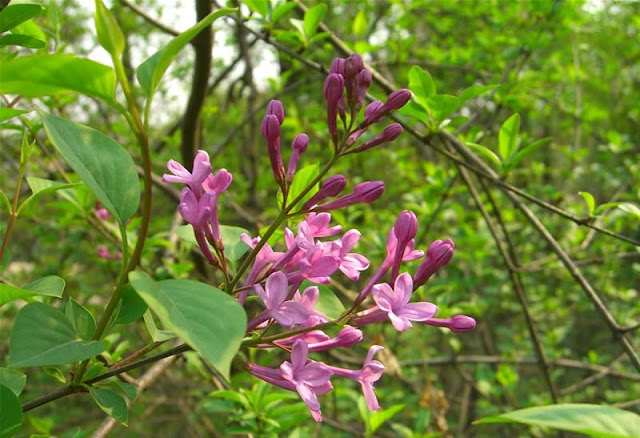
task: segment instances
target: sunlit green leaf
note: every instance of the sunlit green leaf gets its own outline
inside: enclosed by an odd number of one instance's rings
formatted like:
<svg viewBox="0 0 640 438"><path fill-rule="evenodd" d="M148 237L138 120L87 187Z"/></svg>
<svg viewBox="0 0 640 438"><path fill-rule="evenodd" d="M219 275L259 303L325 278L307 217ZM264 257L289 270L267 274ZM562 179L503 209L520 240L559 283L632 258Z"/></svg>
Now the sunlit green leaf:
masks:
<svg viewBox="0 0 640 438"><path fill-rule="evenodd" d="M98 39L98 41L102 47L114 57L119 58L123 52L125 47L125 39L120 27L114 17L101 0L95 0L95 21Z"/></svg>
<svg viewBox="0 0 640 438"><path fill-rule="evenodd" d="M595 208L595 200L593 196L588 192L578 192L579 195L582 196L586 203L588 208L589 215L593 215Z"/></svg>
<svg viewBox="0 0 640 438"><path fill-rule="evenodd" d="M520 125L520 117L518 113L515 113L504 122L499 131L499 152L500 156L503 160L507 160L513 156L517 151L517 147Z"/></svg>
<svg viewBox="0 0 640 438"><path fill-rule="evenodd" d="M533 142L528 145L520 150L508 160L508 162L511 168L515 167L525 158L539 148L549 143L552 139L548 137Z"/></svg>
<svg viewBox="0 0 640 438"><path fill-rule="evenodd" d="M436 95L436 88L429 72L417 66L413 66L409 73L409 88L415 96L418 102L428 110L428 106L427 99Z"/></svg>
<svg viewBox="0 0 640 438"><path fill-rule="evenodd" d="M282 17L284 15L296 7L296 3L294 2L286 1L281 3L272 10L271 17L271 23L276 24Z"/></svg>
<svg viewBox="0 0 640 438"><path fill-rule="evenodd" d="M640 417L635 413L604 405L582 404L558 404L547 406L535 407L518 410L497 416L485 418L474 422L474 424L481 424L501 422L514 422L575 432L598 438L636 438L640 429Z"/></svg>
<svg viewBox="0 0 640 438"><path fill-rule="evenodd" d="M19 207L17 212L19 213L31 203L42 195L63 189L71 188L80 185L80 183L71 183L67 184L45 179L33 177L27 177L27 182L32 191L32 195L25 199Z"/></svg>
<svg viewBox="0 0 640 438"><path fill-rule="evenodd" d="M8 31L23 22L39 14L43 9L41 5L35 2L15 2L13 3L9 3L5 8L0 11L0 33Z"/></svg>
<svg viewBox="0 0 640 438"><path fill-rule="evenodd" d="M354 35L360 36L364 35L367 30L367 15L364 9L361 9L357 14L353 22L352 27L352 31Z"/></svg>
<svg viewBox="0 0 640 438"><path fill-rule="evenodd" d="M128 409L125 401L123 397L117 393L111 390L88 387L92 397L98 406L107 414L122 424L127 426Z"/></svg>
<svg viewBox="0 0 640 438"><path fill-rule="evenodd" d="M308 9L305 13L303 23L304 32L307 38L311 38L316 32L318 26L322 20L328 8L326 4L321 3Z"/></svg>
<svg viewBox="0 0 640 438"><path fill-rule="evenodd" d="M287 202L289 206L307 187L319 173L319 165L315 163L298 170L295 174L294 179L289 190ZM296 207L291 211L296 211L319 190L319 183L316 183L312 189L301 198L301 200L296 203Z"/></svg>
<svg viewBox="0 0 640 438"><path fill-rule="evenodd" d="M42 48L46 46L45 42L34 37L27 35L18 34L10 33L12 34L7 34L0 37L0 46L18 46L22 47L35 49Z"/></svg>
<svg viewBox="0 0 640 438"><path fill-rule="evenodd" d="M501 169L501 162L498 156L492 151L484 146L474 143L468 142L464 144L470 149L475 152L480 154L484 157L488 159L491 164L497 169Z"/></svg>
<svg viewBox="0 0 640 438"><path fill-rule="evenodd" d="M256 12L262 16L262 17L266 17L268 15L269 5L269 0L243 0L243 3L247 5L251 11Z"/></svg>
<svg viewBox="0 0 640 438"><path fill-rule="evenodd" d="M0 107L0 122L10 119L19 115L27 113L31 111L31 110L16 109L12 108Z"/></svg>

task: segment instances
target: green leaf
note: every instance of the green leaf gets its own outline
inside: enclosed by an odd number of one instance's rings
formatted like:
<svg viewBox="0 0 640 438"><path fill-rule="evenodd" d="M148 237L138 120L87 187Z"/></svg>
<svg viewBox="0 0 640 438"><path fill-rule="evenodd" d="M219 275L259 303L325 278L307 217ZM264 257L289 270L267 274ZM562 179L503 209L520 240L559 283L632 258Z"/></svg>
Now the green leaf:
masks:
<svg viewBox="0 0 640 438"><path fill-rule="evenodd" d="M138 393L138 389L135 385L117 380L112 383L121 391L122 391L129 400L132 401L134 400Z"/></svg>
<svg viewBox="0 0 640 438"><path fill-rule="evenodd" d="M31 111L32 110L28 110L16 109L12 108L0 107L0 122L10 119L19 115L27 113Z"/></svg>
<svg viewBox="0 0 640 438"><path fill-rule="evenodd" d="M128 410L126 402L124 398L116 392L111 390L88 387L89 390L93 399L100 408L107 414L122 424L126 426L127 424Z"/></svg>
<svg viewBox="0 0 640 438"><path fill-rule="evenodd" d="M83 339L90 340L94 334L96 329L96 323L94 317L89 310L74 300L69 298L65 311L66 316L72 324L77 334Z"/></svg>
<svg viewBox="0 0 640 438"><path fill-rule="evenodd" d="M137 320L142 317L149 307L146 304L129 284L127 284L122 295L121 303L119 311L115 321L116 324L128 324Z"/></svg>
<svg viewBox="0 0 640 438"><path fill-rule="evenodd" d="M307 38L311 38L316 32L317 28L322 20L328 8L326 4L321 3L313 7L308 9L305 13L303 23L304 32Z"/></svg>
<svg viewBox="0 0 640 438"><path fill-rule="evenodd" d="M44 373L50 376L56 380L63 384L67 382L67 379L63 372L58 368L56 367L44 367L41 369L45 372Z"/></svg>
<svg viewBox="0 0 640 438"><path fill-rule="evenodd" d="M243 233L249 234L249 231L240 227L220 225L220 233L224 246L224 250L225 258L232 263L235 263L248 251L249 247L241 240L240 235Z"/></svg>
<svg viewBox="0 0 640 438"><path fill-rule="evenodd" d="M166 330L159 330L156 325L153 315L149 309L143 314L143 318L146 327L151 337L154 342L162 342L171 339L175 339L176 335L170 331Z"/></svg>
<svg viewBox="0 0 640 438"><path fill-rule="evenodd" d="M499 132L499 153L502 159L507 160L513 156L517 151L517 145L520 126L520 117L518 113L515 113L505 121L502 125Z"/></svg>
<svg viewBox="0 0 640 438"><path fill-rule="evenodd" d="M618 202L609 202L600 205L596 207L592 214L594 216L598 216L600 215L607 210L611 209L616 208L622 203Z"/></svg>
<svg viewBox="0 0 640 438"><path fill-rule="evenodd" d="M4 368L0 367L0 385L3 385L9 388L16 396L20 395L25 385L27 379L26 375L16 370L8 368Z"/></svg>
<svg viewBox="0 0 640 438"><path fill-rule="evenodd" d="M318 176L319 172L319 165L316 163L296 171L293 181L289 190L287 202L290 203L294 201L312 181L312 180ZM303 197L296 205L292 211L296 211L319 190L319 183L316 183L312 189L306 194Z"/></svg>
<svg viewBox="0 0 640 438"><path fill-rule="evenodd" d="M55 276L48 276L37 280L21 288L7 285L5 284L0 284L0 306L12 301L20 299L25 299L40 295L61 298L65 286L65 282L62 278Z"/></svg>
<svg viewBox="0 0 640 438"><path fill-rule="evenodd" d="M472 99L481 95L498 87L498 85L484 85L474 84L461 92L458 96L459 101L461 105Z"/></svg>
<svg viewBox="0 0 640 438"><path fill-rule="evenodd" d="M269 8L269 0L243 0L243 3L247 5L250 10L259 14L263 17L267 17Z"/></svg>
<svg viewBox="0 0 640 438"><path fill-rule="evenodd" d="M595 200L593 196L588 192L578 192L579 195L582 196L586 203L588 208L589 216L593 215L595 207Z"/></svg>
<svg viewBox="0 0 640 438"><path fill-rule="evenodd" d="M318 285L308 281L304 281L301 285L299 291L303 292L307 287L314 286L318 287L319 293L319 297L314 309L315 310L325 314L330 319L338 319L345 310L345 308L343 304L329 288L323 285Z"/></svg>
<svg viewBox="0 0 640 438"><path fill-rule="evenodd" d="M635 205L631 203L626 202L622 202L616 207L619 209L625 212L633 215L637 218L640 218L640 208L639 208Z"/></svg>
<svg viewBox="0 0 640 438"><path fill-rule="evenodd" d="M30 36L36 39L43 41L47 41L47 36L37 23L33 20L38 18L36 18L25 21L20 24L12 29L11 33ZM49 2L48 9L50 9L52 2Z"/></svg>
<svg viewBox="0 0 640 438"><path fill-rule="evenodd" d="M429 110L427 99L436 95L436 88L431 76L427 71L417 66L413 66L409 73L409 88L414 94L417 100L425 109Z"/></svg>
<svg viewBox="0 0 640 438"><path fill-rule="evenodd" d="M101 0L95 0L95 21L98 39L100 45L115 58L119 58L123 52L125 47L125 38L116 20Z"/></svg>
<svg viewBox="0 0 640 438"><path fill-rule="evenodd" d="M180 50L187 44L202 30L208 26L216 19L236 11L236 9L230 9L226 8L216 10L192 27L174 38L163 48L143 62L137 69L136 74L138 80L145 91L148 99L147 105L149 108L151 99L157 88L164 74Z"/></svg>
<svg viewBox="0 0 640 438"><path fill-rule="evenodd" d="M136 167L131 157L117 142L98 131L46 113L42 113L42 117L47 134L54 146L66 161L87 185L104 206L120 223L124 224L137 210L140 198L140 185Z"/></svg>
<svg viewBox="0 0 640 438"><path fill-rule="evenodd" d="M7 34L0 37L0 46L18 46L35 49L42 48L46 46L45 42L29 35L15 34Z"/></svg>
<svg viewBox="0 0 640 438"><path fill-rule="evenodd" d="M372 436L384 423L392 418L404 409L406 405L404 404L397 404L383 410L375 411L370 413L368 424L369 425L368 436Z"/></svg>
<svg viewBox="0 0 640 438"><path fill-rule="evenodd" d="M43 9L40 4L29 2L24 2L20 3L14 2L16 3L7 5L0 13L0 33L10 30L19 24L32 18L39 14Z"/></svg>
<svg viewBox="0 0 640 438"><path fill-rule="evenodd" d="M473 424L481 424L501 422L516 422L531 425L582 433L589 436L601 438L630 438L637 437L640 429L640 418L637 414L610 406L589 404L559 404L554 405L522 409L496 416L480 419Z"/></svg>
<svg viewBox="0 0 640 438"><path fill-rule="evenodd" d="M11 212L12 211L12 207L11 203L8 198L6 194L1 190L0 191L0 199L7 209L7 212Z"/></svg>
<svg viewBox="0 0 640 438"><path fill-rule="evenodd" d="M89 341L79 340L72 324L61 311L42 303L32 303L23 307L17 314L10 338L9 366L16 367L42 366L59 365L76 362L94 357L105 349L105 344L99 341Z"/></svg>
<svg viewBox="0 0 640 438"><path fill-rule="evenodd" d="M293 2L285 1L274 8L271 14L271 23L274 24L278 22L283 16L291 10L295 8L296 4L297 3Z"/></svg>
<svg viewBox="0 0 640 438"><path fill-rule="evenodd" d="M240 346L246 330L247 319L244 310L234 298L211 286L198 282L183 280L166 280L157 282L143 272L136 271L129 274L130 283L158 316L164 325L173 331L212 364L225 378L229 378L230 365Z"/></svg>
<svg viewBox="0 0 640 438"><path fill-rule="evenodd" d="M443 94L433 96L427 99L428 106L434 115L437 121L440 122L444 120L450 116L453 112L457 110L460 105L459 99L454 96Z"/></svg>
<svg viewBox="0 0 640 438"><path fill-rule="evenodd" d="M361 9L356 16L353 22L352 27L352 33L358 36L362 36L366 33L367 29L367 15L364 9Z"/></svg>
<svg viewBox="0 0 640 438"><path fill-rule="evenodd" d="M305 45L308 45L308 39L306 34L305 33L304 28L304 24L302 20L292 18L288 21L290 21L291 25L295 28L300 39Z"/></svg>
<svg viewBox="0 0 640 438"><path fill-rule="evenodd" d="M18 398L14 392L7 386L0 384L0 438L8 438L14 435L20 427L22 423L22 408Z"/></svg>
<svg viewBox="0 0 640 438"><path fill-rule="evenodd" d="M523 148L508 160L509 168L515 167L526 157L542 146L548 144L552 139L551 137L547 137L542 139L535 141Z"/></svg>
<svg viewBox="0 0 640 438"><path fill-rule="evenodd" d="M2 63L2 81L0 81L0 93L17 94L27 97L37 97L72 91L99 98L109 103L114 103L116 81L114 72L110 67L87 59L65 54L41 54L29 56L22 56Z"/></svg>
<svg viewBox="0 0 640 438"><path fill-rule="evenodd" d="M80 185L80 183L71 183L67 184L45 179L33 177L27 177L27 182L32 191L32 195L30 196L22 202L18 209L18 214L27 206L41 195L53 192L58 190L71 188Z"/></svg>
<svg viewBox="0 0 640 438"><path fill-rule="evenodd" d="M489 160L497 169L501 169L501 162L498 156L492 151L484 146L466 141L465 145L470 149L475 152L480 154Z"/></svg>

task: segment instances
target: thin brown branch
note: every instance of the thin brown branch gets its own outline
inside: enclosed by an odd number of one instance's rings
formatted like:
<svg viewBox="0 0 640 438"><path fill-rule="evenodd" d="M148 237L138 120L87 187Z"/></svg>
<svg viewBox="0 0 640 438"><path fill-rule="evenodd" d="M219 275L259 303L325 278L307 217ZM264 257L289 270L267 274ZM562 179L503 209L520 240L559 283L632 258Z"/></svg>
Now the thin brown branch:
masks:
<svg viewBox="0 0 640 438"><path fill-rule="evenodd" d="M119 0L122 5L130 9L148 23L162 31L170 35L175 36L179 35L181 32L162 23L145 12L143 9L127 0Z"/></svg>

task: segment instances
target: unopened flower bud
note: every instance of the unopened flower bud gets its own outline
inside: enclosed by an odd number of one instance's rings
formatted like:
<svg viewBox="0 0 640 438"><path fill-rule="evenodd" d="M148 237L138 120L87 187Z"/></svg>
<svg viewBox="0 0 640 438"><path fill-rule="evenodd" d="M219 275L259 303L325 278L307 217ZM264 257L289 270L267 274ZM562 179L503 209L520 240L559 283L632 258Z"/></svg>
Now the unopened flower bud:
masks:
<svg viewBox="0 0 640 438"><path fill-rule="evenodd" d="M425 259L419 267L413 279L414 290L422 285L435 273L438 268L447 264L453 255L455 246L453 241L449 238L442 240L435 240L429 247Z"/></svg>
<svg viewBox="0 0 640 438"><path fill-rule="evenodd" d="M393 232L398 240L398 246L405 246L410 240L414 238L417 232L418 222L416 215L412 212L408 210L404 210L398 217L393 228Z"/></svg>
<svg viewBox="0 0 640 438"><path fill-rule="evenodd" d="M421 323L438 327L444 327L449 329L455 333L462 333L473 330L476 326L476 322L474 318L464 315L457 315L449 319L436 318L432 318L428 320L424 321L420 321Z"/></svg>
<svg viewBox="0 0 640 438"><path fill-rule="evenodd" d="M380 197L384 191L384 183L381 181L367 181L356 186L351 194L343 196L333 201L323 204L317 208L321 211L328 211L349 206L359 203L371 203Z"/></svg>
<svg viewBox="0 0 640 438"><path fill-rule="evenodd" d="M357 96L359 104L362 105L366 96L367 91L372 83L372 76L369 70L364 69L359 72L358 79Z"/></svg>
<svg viewBox="0 0 640 438"><path fill-rule="evenodd" d="M332 62L330 69L330 73L332 73L339 74L344 76L345 59L341 58L335 58Z"/></svg>
<svg viewBox="0 0 640 438"><path fill-rule="evenodd" d="M349 151L349 153L357 153L365 151L381 144L389 142L393 140L399 136L403 131L402 126L398 123L393 123L385 128L382 134L379 135L357 147Z"/></svg>
<svg viewBox="0 0 640 438"><path fill-rule="evenodd" d="M334 197L340 194L346 185L346 178L342 174L338 174L330 177L325 180L316 194L314 195L304 204L303 209L309 209L323 200L330 197Z"/></svg>
<svg viewBox="0 0 640 438"><path fill-rule="evenodd" d="M303 133L296 136L292 143L292 148L293 150L289 161L287 173L288 178L292 179L295 173L299 159L302 153L307 149L309 142L309 137Z"/></svg>
<svg viewBox="0 0 640 438"><path fill-rule="evenodd" d="M278 100L271 100L268 104L266 114L271 114L276 116L278 120L280 125L283 123L284 119L284 109L282 103Z"/></svg>
<svg viewBox="0 0 640 438"><path fill-rule="evenodd" d="M309 344L309 351L315 351L313 352L328 350L334 348L347 348L357 344L362 341L363 337L362 331L356 328L349 326L345 326L338 334L336 337L331 339Z"/></svg>
<svg viewBox="0 0 640 438"><path fill-rule="evenodd" d="M364 67L363 61L360 55L356 53L352 53L345 61L344 68L344 73L345 79L350 80L354 78Z"/></svg>
<svg viewBox="0 0 640 438"><path fill-rule="evenodd" d="M393 91L388 97L385 106L390 111L396 110L402 108L411 98L411 92L407 89L400 89Z"/></svg>
<svg viewBox="0 0 640 438"><path fill-rule="evenodd" d="M330 107L337 104L337 103L343 96L344 79L342 75L334 73L328 75L323 87L323 93Z"/></svg>
<svg viewBox="0 0 640 438"><path fill-rule="evenodd" d="M264 118L261 127L261 133L267 142L268 152L273 173L276 180L281 187L284 185L285 172L280 150L280 125L277 116L273 114L267 114Z"/></svg>

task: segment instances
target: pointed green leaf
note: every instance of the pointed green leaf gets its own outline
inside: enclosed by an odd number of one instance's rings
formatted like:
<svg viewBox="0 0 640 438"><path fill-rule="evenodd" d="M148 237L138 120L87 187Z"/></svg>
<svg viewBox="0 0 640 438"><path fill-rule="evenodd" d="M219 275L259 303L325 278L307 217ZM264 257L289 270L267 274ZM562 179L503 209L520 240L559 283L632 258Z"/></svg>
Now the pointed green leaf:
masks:
<svg viewBox="0 0 640 438"><path fill-rule="evenodd" d="M474 422L474 424L482 424L500 422L516 422L535 426L546 427L576 432L599 438L630 438L637 437L640 430L640 418L637 414L610 406L587 404L559 404L554 405L522 409L496 416L482 419Z"/></svg>
<svg viewBox="0 0 640 438"><path fill-rule="evenodd" d="M409 88L415 96L417 101L427 109L429 109L428 106L427 99L436 95L436 88L431 76L427 71L417 66L413 66L409 73Z"/></svg>
<svg viewBox="0 0 640 438"><path fill-rule="evenodd" d="M7 34L0 37L0 46L18 46L22 47L35 49L42 48L46 46L45 42L29 35L15 34Z"/></svg>
<svg viewBox="0 0 640 438"><path fill-rule="evenodd" d="M112 390L95 388L89 387L89 390L93 399L100 408L107 414L122 424L126 426L128 418L128 408L125 399L120 395Z"/></svg>
<svg viewBox="0 0 640 438"><path fill-rule="evenodd" d="M366 33L367 29L367 15L364 9L361 9L356 16L353 22L352 27L352 33L358 36L362 36Z"/></svg>
<svg viewBox="0 0 640 438"><path fill-rule="evenodd" d="M257 12L260 16L265 17L268 15L269 7L269 0L243 0L243 3L246 4L249 9L253 12Z"/></svg>
<svg viewBox="0 0 640 438"><path fill-rule="evenodd" d="M162 342L171 339L175 339L176 335L170 331L166 330L159 330L156 325L153 315L150 309L147 309L143 315L144 322L149 334L154 342Z"/></svg>
<svg viewBox="0 0 640 438"><path fill-rule="evenodd" d="M369 418L369 423L368 421L370 427L368 431L371 437L384 423L388 421L405 408L406 404L397 404L385 409L371 412Z"/></svg>
<svg viewBox="0 0 640 438"><path fill-rule="evenodd" d="M42 117L47 135L55 147L65 160L92 191L104 206L119 222L124 223L136 212L140 198L140 185L136 167L131 157L117 142L94 129L42 112Z"/></svg>
<svg viewBox="0 0 640 438"><path fill-rule="evenodd" d="M114 101L116 81L114 71L108 66L87 59L65 54L40 54L29 56L22 56L2 63L2 81L0 81L0 93L17 94L27 97L37 97L65 92L73 91L103 99L110 104Z"/></svg>
<svg viewBox="0 0 640 438"><path fill-rule="evenodd" d="M60 369L56 367L44 367L41 369L45 372L44 373L50 376L59 382L63 384L67 382L67 379L63 372Z"/></svg>
<svg viewBox="0 0 640 438"><path fill-rule="evenodd" d="M246 316L244 310L234 298L211 286L198 282L182 280L166 280L157 282L143 272L132 272L129 276L132 286L158 316L164 325L173 331L212 364L225 378L229 377L230 365L240 346L246 330Z"/></svg>
<svg viewBox="0 0 640 438"><path fill-rule="evenodd" d="M12 108L0 107L0 122L10 119L19 115L27 113L31 111L31 110L16 109Z"/></svg>
<svg viewBox="0 0 640 438"><path fill-rule="evenodd" d="M434 115L437 121L440 122L444 120L449 117L452 113L456 111L460 105L460 102L458 98L454 96L444 94L440 94L431 97L427 99L428 106Z"/></svg>
<svg viewBox="0 0 640 438"><path fill-rule="evenodd" d="M637 206L631 203L626 202L622 202L616 207L619 209L625 212L633 215L637 217L638 218L640 218L640 208Z"/></svg>
<svg viewBox="0 0 640 438"><path fill-rule="evenodd" d="M595 200L593 196L588 192L578 192L579 195L582 196L586 203L588 208L589 215L593 215L595 207Z"/></svg>
<svg viewBox="0 0 640 438"><path fill-rule="evenodd" d="M27 299L39 295L50 296L59 298L61 297L65 286L65 282L62 278L55 276L47 276L31 283L21 288L7 285L5 284L0 284L0 306L12 301L20 299Z"/></svg>
<svg viewBox="0 0 640 438"><path fill-rule="evenodd" d="M115 58L119 58L123 52L125 47L125 38L116 20L101 0L95 0L95 23L97 32L98 40L101 46Z"/></svg>
<svg viewBox="0 0 640 438"><path fill-rule="evenodd" d="M20 395L25 385L26 381L26 375L16 370L8 368L0 368L0 384L5 386L12 390L16 396Z"/></svg>
<svg viewBox="0 0 640 438"><path fill-rule="evenodd" d="M501 169L501 162L498 156L492 151L484 146L475 143L467 142L466 146L473 151L480 154L486 158L494 165L496 169Z"/></svg>
<svg viewBox="0 0 640 438"><path fill-rule="evenodd" d="M71 323L61 311L42 303L32 303L25 306L18 312L10 337L9 366L16 367L42 366L59 365L76 362L94 357L105 349L104 343L97 341L86 341L80 340Z"/></svg>
<svg viewBox="0 0 640 438"><path fill-rule="evenodd" d="M22 202L18 209L18 214L31 203L41 195L53 192L58 190L71 188L79 185L82 183L71 183L67 184L45 179L32 177L27 177L27 182L32 191L32 195L30 196Z"/></svg>
<svg viewBox="0 0 640 438"><path fill-rule="evenodd" d="M0 438L8 438L13 436L19 429L22 423L22 408L18 398L14 392L11 389L4 385L0 384Z"/></svg>
<svg viewBox="0 0 640 438"><path fill-rule="evenodd" d="M91 312L73 299L69 299L65 311L66 316L72 324L77 334L83 339L90 340L95 332L96 328L96 324L95 319Z"/></svg>
<svg viewBox="0 0 640 438"><path fill-rule="evenodd" d="M517 151L517 145L520 126L520 117L518 113L515 113L505 121L501 127L499 133L499 152L500 156L503 160L507 160L513 156Z"/></svg>
<svg viewBox="0 0 640 438"><path fill-rule="evenodd" d="M132 287L128 284L123 292L119 311L115 321L116 324L128 324L137 320L142 317L148 308L145 302L138 295Z"/></svg>
<svg viewBox="0 0 640 438"><path fill-rule="evenodd" d="M297 3L293 2L285 1L274 8L271 14L271 23L274 24L278 22L282 17L284 15L291 10L295 8L296 4Z"/></svg>
<svg viewBox="0 0 640 438"><path fill-rule="evenodd" d="M458 96L461 105L472 99L488 92L498 87L498 85L486 85L474 84L461 92Z"/></svg>
<svg viewBox="0 0 640 438"><path fill-rule="evenodd" d="M300 40L301 41L306 45L308 44L308 39L305 33L304 28L304 24L302 20L292 18L289 20L291 24L296 30Z"/></svg>
<svg viewBox="0 0 640 438"><path fill-rule="evenodd" d="M7 212L11 212L12 211L12 207L10 202L8 198L5 193L1 190L0 191L0 201L6 206L7 210Z"/></svg>
<svg viewBox="0 0 640 438"><path fill-rule="evenodd" d="M10 4L0 11L0 33L10 30L21 23L39 14L43 9L41 5L34 2L16 2Z"/></svg>
<svg viewBox="0 0 640 438"><path fill-rule="evenodd" d="M328 8L326 4L322 3L310 8L306 11L304 16L303 23L304 32L307 38L311 38L316 32L317 28L322 20Z"/></svg>
<svg viewBox="0 0 640 438"><path fill-rule="evenodd" d="M211 24L216 19L236 11L236 9L219 9L206 16L205 18L189 29L177 36L163 48L142 63L138 68L136 72L136 76L146 93L149 101L156 90L164 74L176 56L184 46L190 42L200 31ZM148 101L147 106L150 105Z"/></svg>
<svg viewBox="0 0 640 438"><path fill-rule="evenodd" d="M616 208L622 203L619 202L609 202L597 206L591 215L595 216L599 216L600 215L607 210L611 209Z"/></svg>
<svg viewBox="0 0 640 438"><path fill-rule="evenodd" d="M547 144L552 140L550 136L542 139L535 141L523 148L519 151L508 161L511 167L515 167L526 157L532 153L540 147Z"/></svg>
<svg viewBox="0 0 640 438"><path fill-rule="evenodd" d="M298 170L295 174L294 179L289 190L287 202L289 204L295 200L319 174L319 165L315 163ZM296 211L319 190L319 183L316 184L309 192L304 195L300 201L296 203L296 207L291 211Z"/></svg>

